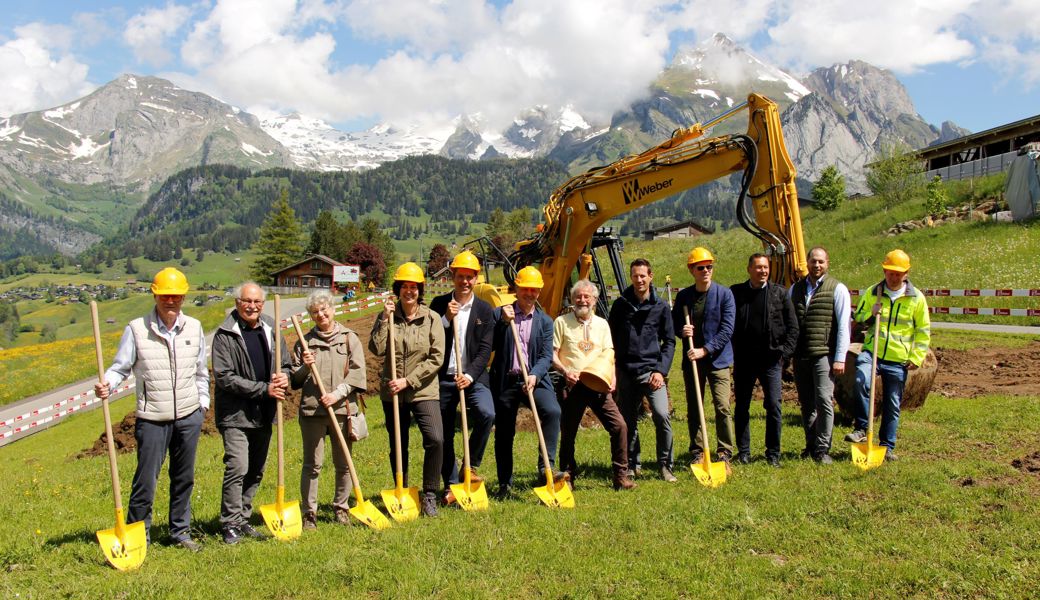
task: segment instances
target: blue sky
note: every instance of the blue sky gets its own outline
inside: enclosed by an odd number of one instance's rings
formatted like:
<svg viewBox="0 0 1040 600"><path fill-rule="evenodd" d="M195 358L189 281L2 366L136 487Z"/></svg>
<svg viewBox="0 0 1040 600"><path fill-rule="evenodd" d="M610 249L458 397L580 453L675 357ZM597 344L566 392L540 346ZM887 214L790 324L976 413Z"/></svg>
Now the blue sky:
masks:
<svg viewBox="0 0 1040 600"><path fill-rule="evenodd" d="M696 43L721 30L764 60L801 76L813 68L859 59L893 71L907 88L919 113L933 125L949 119L975 132L1040 113L1040 11L1028 0L876 0L872 3L831 0L496 0L94 0L0 0L0 76L7 86L0 98L0 116L52 107L72 100L124 73L158 75L262 115L297 111L348 128L363 128L377 121L408 122L479 112L490 121L507 120L532 104L572 105L584 114L602 118L640 96L679 45Z"/></svg>

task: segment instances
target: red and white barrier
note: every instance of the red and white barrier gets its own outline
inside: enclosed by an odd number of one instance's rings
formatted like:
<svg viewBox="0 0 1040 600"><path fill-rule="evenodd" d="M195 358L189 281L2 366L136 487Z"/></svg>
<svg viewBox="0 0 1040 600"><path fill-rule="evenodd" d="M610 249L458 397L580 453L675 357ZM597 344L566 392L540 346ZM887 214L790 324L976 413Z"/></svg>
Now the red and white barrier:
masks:
<svg viewBox="0 0 1040 600"><path fill-rule="evenodd" d="M1040 289L922 289L923 294L928 297L1040 297ZM865 290L850 290L851 295L861 295Z"/></svg>
<svg viewBox="0 0 1040 600"><path fill-rule="evenodd" d="M6 431L0 431L0 441L33 428L39 427L101 402L92 389L45 407L37 409L0 421L0 428L11 427ZM135 386L132 375L122 386L112 391L113 395L127 390Z"/></svg>

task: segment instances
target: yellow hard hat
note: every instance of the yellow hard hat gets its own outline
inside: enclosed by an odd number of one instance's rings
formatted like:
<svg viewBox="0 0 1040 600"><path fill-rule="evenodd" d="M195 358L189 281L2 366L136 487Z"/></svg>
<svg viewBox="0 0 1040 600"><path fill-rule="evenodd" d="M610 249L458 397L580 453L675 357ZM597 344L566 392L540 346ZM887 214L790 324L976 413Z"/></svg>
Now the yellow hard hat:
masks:
<svg viewBox="0 0 1040 600"><path fill-rule="evenodd" d="M895 249L886 254L884 262L882 264L882 269L898 272L907 272L910 268L910 258L902 249Z"/></svg>
<svg viewBox="0 0 1040 600"><path fill-rule="evenodd" d="M182 272L175 268L167 267L158 272L155 276L151 288L151 292L155 295L185 295L189 290L189 286L186 277Z"/></svg>
<svg viewBox="0 0 1040 600"><path fill-rule="evenodd" d="M423 271L415 262L406 262L398 267L394 275L394 281L404 281L418 283L424 283L425 279Z"/></svg>
<svg viewBox="0 0 1040 600"><path fill-rule="evenodd" d="M480 269L480 263L476 256L471 251L467 250L457 254L449 266L453 270L459 268L469 269L479 273Z"/></svg>
<svg viewBox="0 0 1040 600"><path fill-rule="evenodd" d="M544 287L544 282L541 274L539 270L531 265L523 268L518 272L514 282L515 286L519 287L540 289Z"/></svg>
<svg viewBox="0 0 1040 600"><path fill-rule="evenodd" d="M714 262L715 259L709 250L703 247L696 247L691 250L688 256L687 264L689 265L701 262L709 261Z"/></svg>

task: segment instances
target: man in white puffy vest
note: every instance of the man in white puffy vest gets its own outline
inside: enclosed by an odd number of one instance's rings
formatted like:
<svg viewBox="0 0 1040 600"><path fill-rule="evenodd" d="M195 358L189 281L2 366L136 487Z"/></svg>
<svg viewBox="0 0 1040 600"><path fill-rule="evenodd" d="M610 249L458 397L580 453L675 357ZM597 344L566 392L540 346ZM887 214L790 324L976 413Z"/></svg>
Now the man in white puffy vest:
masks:
<svg viewBox="0 0 1040 600"><path fill-rule="evenodd" d="M193 487L196 449L205 414L210 404L205 338L199 320L181 314L181 306L189 287L185 275L175 268L165 268L156 275L151 287L156 308L144 317L131 321L124 331L114 361L105 374L105 383L94 384L98 398L107 398L112 387L117 386L132 373L136 380L136 419L137 467L134 475L127 516L128 523L144 521L150 537L152 509L159 472L168 451L169 455L170 496L169 513L170 536L172 544L196 552L201 548L190 536L191 509L190 502Z"/></svg>

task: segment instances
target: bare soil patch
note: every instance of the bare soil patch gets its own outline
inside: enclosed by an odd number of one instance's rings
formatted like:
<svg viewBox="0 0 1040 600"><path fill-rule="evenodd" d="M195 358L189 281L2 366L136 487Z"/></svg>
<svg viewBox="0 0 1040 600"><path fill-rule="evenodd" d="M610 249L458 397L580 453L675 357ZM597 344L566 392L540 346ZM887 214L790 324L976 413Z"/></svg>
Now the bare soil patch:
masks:
<svg viewBox="0 0 1040 600"><path fill-rule="evenodd" d="M1014 459L1011 463L1012 466L1027 474L1040 475L1040 450L1020 459Z"/></svg>
<svg viewBox="0 0 1040 600"><path fill-rule="evenodd" d="M1040 370L1036 367L1040 362L1040 342L1034 341L1027 346L1019 348L979 348L970 350L934 349L940 361L940 366L932 391L946 397L971 398L989 394L1000 394L1022 396L1040 396Z"/></svg>

